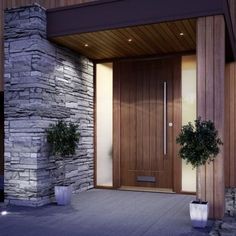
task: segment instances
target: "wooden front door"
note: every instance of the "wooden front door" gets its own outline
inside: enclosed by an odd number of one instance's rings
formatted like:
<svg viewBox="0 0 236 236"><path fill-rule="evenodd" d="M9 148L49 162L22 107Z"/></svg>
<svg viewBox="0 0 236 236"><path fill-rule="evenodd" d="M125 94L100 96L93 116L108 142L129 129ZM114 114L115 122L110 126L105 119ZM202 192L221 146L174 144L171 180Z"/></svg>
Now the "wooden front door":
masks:
<svg viewBox="0 0 236 236"><path fill-rule="evenodd" d="M181 110L177 111L174 105L175 90L180 90L180 83L175 81L180 81L180 58L171 59L132 61L120 61L114 63L114 109L117 109L117 103L119 107L119 119L114 116L114 131L116 137L119 133L119 139L115 138L114 148L119 146L120 150L112 153L116 156L119 152L119 164L116 157L112 156L115 160L113 165L120 165L119 170L120 186L150 187L157 188L173 189L174 185L173 175L174 171L174 163L173 158L176 157L174 145L175 141L175 137L174 133L176 122L180 122L180 120L175 120L175 113L181 113ZM119 96L120 101L116 101Z"/></svg>

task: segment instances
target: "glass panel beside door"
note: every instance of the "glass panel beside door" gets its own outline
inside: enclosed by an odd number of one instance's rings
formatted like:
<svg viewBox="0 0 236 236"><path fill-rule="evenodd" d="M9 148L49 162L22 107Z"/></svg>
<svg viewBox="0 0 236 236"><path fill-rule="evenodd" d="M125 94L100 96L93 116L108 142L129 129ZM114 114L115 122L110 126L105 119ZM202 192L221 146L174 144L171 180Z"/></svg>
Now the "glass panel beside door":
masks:
<svg viewBox="0 0 236 236"><path fill-rule="evenodd" d="M113 84L112 67L113 67L112 63L105 63L101 64L97 64L96 67L96 185L104 187L113 187L112 156L112 129L113 123L112 121L113 117L112 113L113 107L112 105L113 101Z"/></svg>

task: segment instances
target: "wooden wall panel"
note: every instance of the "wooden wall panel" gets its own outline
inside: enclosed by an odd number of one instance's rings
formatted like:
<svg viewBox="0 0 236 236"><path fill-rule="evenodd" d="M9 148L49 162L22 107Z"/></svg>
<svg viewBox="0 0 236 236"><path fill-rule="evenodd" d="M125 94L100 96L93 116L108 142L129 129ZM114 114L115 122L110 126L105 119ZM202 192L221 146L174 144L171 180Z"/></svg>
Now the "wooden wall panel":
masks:
<svg viewBox="0 0 236 236"><path fill-rule="evenodd" d="M225 158L225 186L228 187L236 187L236 144L235 146L236 139L236 91L236 62L232 63L226 64L225 81L225 136L224 140Z"/></svg>
<svg viewBox="0 0 236 236"><path fill-rule="evenodd" d="M119 68L116 66L117 62L114 62L113 65L113 187L115 188L119 188L121 183L120 182L120 132L120 80L122 71L121 70L117 71L116 68Z"/></svg>
<svg viewBox="0 0 236 236"><path fill-rule="evenodd" d="M214 119L215 125L218 130L220 137L224 138L224 94L225 96L224 89L225 67L225 37L224 39L225 31L225 25L223 16L215 16L214 19L214 55L213 59L214 67L214 90L213 88L214 94ZM224 148L221 148L221 151L214 163L213 175L214 187L213 185L214 191L214 216L217 218L223 218L224 214L225 197L224 194L225 190L224 177Z"/></svg>
<svg viewBox="0 0 236 236"><path fill-rule="evenodd" d="M197 115L202 117L204 119L214 121L215 125L219 132L219 135L223 140L224 136L224 88L225 66L225 24L223 16L212 16L208 17L203 17L198 19L197 24L197 101ZM223 217L224 213L224 148L222 148L220 153L214 162L198 169L198 177L197 194L200 199L209 201L210 207L210 217L219 219Z"/></svg>
<svg viewBox="0 0 236 236"><path fill-rule="evenodd" d="M179 145L175 142L177 134L179 134L181 130L182 126L182 112L178 112L183 110L182 109L182 104L181 91L182 93L181 86L181 75L182 71L178 68L181 67L181 59L177 58L176 57L176 61L174 64L174 72L173 89L174 87L173 94L174 101L173 108L173 119L175 122L173 127L174 129L174 133L173 154L173 172L174 178L173 183L174 187L174 191L178 193L181 192L182 186L181 187L182 175L182 171L180 171L182 168L182 161L179 157L178 152L179 154Z"/></svg>

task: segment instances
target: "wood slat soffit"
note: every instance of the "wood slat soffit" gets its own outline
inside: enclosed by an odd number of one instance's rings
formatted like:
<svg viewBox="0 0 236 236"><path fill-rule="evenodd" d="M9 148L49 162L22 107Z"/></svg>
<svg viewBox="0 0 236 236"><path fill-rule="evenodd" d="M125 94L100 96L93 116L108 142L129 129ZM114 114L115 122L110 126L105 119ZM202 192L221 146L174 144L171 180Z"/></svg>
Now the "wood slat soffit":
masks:
<svg viewBox="0 0 236 236"><path fill-rule="evenodd" d="M100 0L93 2L67 7L51 9L47 11L47 30L48 38L80 52L92 59L102 59L119 57L141 56L181 52L191 50L195 50L195 44L196 28L194 19L208 16L223 15L227 28L226 35L227 61L236 59L235 37L233 33L233 27L232 18L230 14L230 7L234 6L226 0L177 0L147 0L143 1L131 0ZM179 37L182 30L185 35L180 39ZM129 39L133 41L127 43Z"/></svg>
<svg viewBox="0 0 236 236"><path fill-rule="evenodd" d="M196 47L196 20L192 19L179 21L162 23L136 26L88 33L75 34L57 37L53 37L52 40L57 43L72 49L94 60L98 60L116 58L135 57L153 55L159 55L183 52L195 51Z"/></svg>

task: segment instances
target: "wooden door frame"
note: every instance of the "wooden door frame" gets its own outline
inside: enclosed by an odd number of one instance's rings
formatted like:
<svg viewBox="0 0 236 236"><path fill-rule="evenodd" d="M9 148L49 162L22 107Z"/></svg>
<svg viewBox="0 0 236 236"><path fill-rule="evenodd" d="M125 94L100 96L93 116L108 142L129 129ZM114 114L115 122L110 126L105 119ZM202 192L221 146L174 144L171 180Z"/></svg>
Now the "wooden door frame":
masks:
<svg viewBox="0 0 236 236"><path fill-rule="evenodd" d="M116 132L113 132L113 187L117 189L121 187L121 169L120 165L121 161L120 154L120 80L116 79L117 80L113 80L113 131L116 130ZM182 112L181 83L181 69L178 68L181 67L181 56L172 56L176 63L174 63L173 74L173 120L175 125L173 127L173 139L174 141L181 129L182 123ZM173 175L173 191L177 193L181 193L182 171L181 159L178 156L178 146L175 141L173 144L173 169L172 167ZM113 69L113 75L114 73L114 67Z"/></svg>

